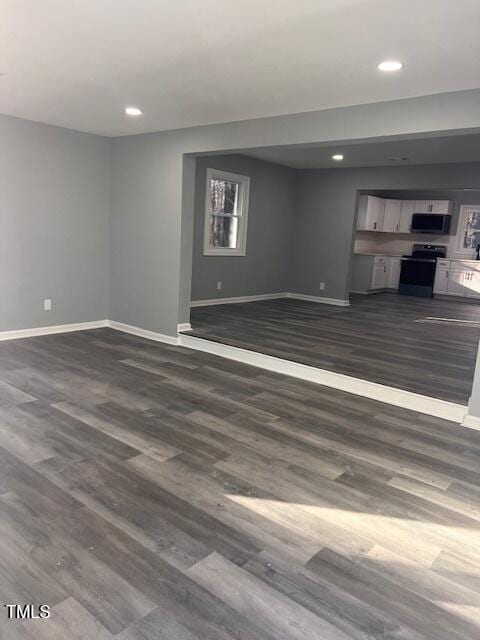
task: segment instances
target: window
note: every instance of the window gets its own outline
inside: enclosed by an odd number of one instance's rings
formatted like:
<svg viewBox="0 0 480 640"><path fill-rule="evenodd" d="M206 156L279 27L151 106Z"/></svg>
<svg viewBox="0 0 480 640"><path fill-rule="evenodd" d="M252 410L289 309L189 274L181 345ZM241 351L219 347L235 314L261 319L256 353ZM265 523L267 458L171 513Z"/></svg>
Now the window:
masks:
<svg viewBox="0 0 480 640"><path fill-rule="evenodd" d="M460 210L459 220L457 234L457 253L465 255L473 256L478 244L480 244L480 205L463 205Z"/></svg>
<svg viewBox="0 0 480 640"><path fill-rule="evenodd" d="M247 220L250 178L249 177L207 168L205 219L204 242L204 255L217 255L246 256Z"/></svg>

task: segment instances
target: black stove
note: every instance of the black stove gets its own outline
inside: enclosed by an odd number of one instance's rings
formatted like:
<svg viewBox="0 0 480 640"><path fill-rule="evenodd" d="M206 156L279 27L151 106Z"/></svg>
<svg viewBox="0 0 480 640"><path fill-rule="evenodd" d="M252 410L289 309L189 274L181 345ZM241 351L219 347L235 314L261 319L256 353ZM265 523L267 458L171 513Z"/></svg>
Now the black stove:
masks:
<svg viewBox="0 0 480 640"><path fill-rule="evenodd" d="M446 258L447 250L446 245L414 244L411 256L405 255L401 258L401 268L399 290L399 294L423 297L433 297L433 288L434 284L437 259Z"/></svg>

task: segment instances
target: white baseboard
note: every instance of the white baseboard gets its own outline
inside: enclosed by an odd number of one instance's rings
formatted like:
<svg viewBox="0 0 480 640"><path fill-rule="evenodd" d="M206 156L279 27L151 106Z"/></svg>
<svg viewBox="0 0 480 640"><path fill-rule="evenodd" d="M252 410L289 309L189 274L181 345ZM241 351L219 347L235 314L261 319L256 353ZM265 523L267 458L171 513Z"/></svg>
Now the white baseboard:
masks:
<svg viewBox="0 0 480 640"><path fill-rule="evenodd" d="M105 327L109 326L108 320L101 320L99 321L85 322L70 324L55 325L35 328L0 332L0 341L18 339L39 336L87 330Z"/></svg>
<svg viewBox="0 0 480 640"><path fill-rule="evenodd" d="M349 306L350 304L348 300L301 294L290 292L284 292L286 293L266 294L234 297L192 301L190 304L191 307L197 307L210 306L224 304L231 304L285 298L296 299L332 305L339 306Z"/></svg>
<svg viewBox="0 0 480 640"><path fill-rule="evenodd" d="M350 306L349 300L340 299L323 297L319 296L315 296L290 292L286 293L287 298L303 300L312 302L319 303L327 304L337 306Z"/></svg>
<svg viewBox="0 0 480 640"><path fill-rule="evenodd" d="M273 294L262 294L256 295L225 298L211 299L191 301L190 304L191 307L197 307L210 306L224 304L231 304L257 301L275 299L284 298L289 295L286 293L275 293Z"/></svg>
<svg viewBox="0 0 480 640"><path fill-rule="evenodd" d="M192 329L191 323L187 322L189 323L182 323L177 325L177 333L193 330Z"/></svg>
<svg viewBox="0 0 480 640"><path fill-rule="evenodd" d="M163 343L174 345L178 345L179 341L177 337L159 333L144 329L134 326L115 321L109 320L107 322L107 326L113 329L140 337Z"/></svg>
<svg viewBox="0 0 480 640"><path fill-rule="evenodd" d="M480 430L480 417L469 414L465 415L462 422L463 426L477 430Z"/></svg>
<svg viewBox="0 0 480 640"><path fill-rule="evenodd" d="M106 327L155 341L173 345L178 345L227 358L247 364L354 394L422 413L461 423L466 427L480 430L480 417L467 414L469 407L422 395L329 371L240 348L182 334L177 337L158 333L130 325L110 320L96 321L0 332L0 341L87 330ZM189 323L179 324L177 329L185 331Z"/></svg>
<svg viewBox="0 0 480 640"><path fill-rule="evenodd" d="M387 386L357 378L259 353L187 335L181 335L178 342L181 346L206 352L279 373L340 390L356 395L365 397L421 413L461 423L468 410L465 406Z"/></svg>

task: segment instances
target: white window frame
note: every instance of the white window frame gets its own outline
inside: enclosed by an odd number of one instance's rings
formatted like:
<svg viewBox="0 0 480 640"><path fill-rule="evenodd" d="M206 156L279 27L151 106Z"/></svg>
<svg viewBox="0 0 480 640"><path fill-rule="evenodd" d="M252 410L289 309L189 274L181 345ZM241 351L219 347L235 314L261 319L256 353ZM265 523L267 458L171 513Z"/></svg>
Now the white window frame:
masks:
<svg viewBox="0 0 480 640"><path fill-rule="evenodd" d="M246 256L249 199L250 183L250 178L247 176L218 170L209 168L206 173L205 215L204 218L204 255L209 256ZM239 189L238 208L239 213L237 213L238 221L238 246L234 248L218 247L210 247L210 220L211 216L210 207L210 195L211 180L215 178L230 181L238 182L240 185Z"/></svg>
<svg viewBox="0 0 480 640"><path fill-rule="evenodd" d="M464 247L463 242L466 224L468 210L472 209L476 209L480 212L480 205L471 204L473 205L462 205L460 208L456 238L456 254L460 256L469 256L473 257L475 254L475 249L470 248L470 249Z"/></svg>

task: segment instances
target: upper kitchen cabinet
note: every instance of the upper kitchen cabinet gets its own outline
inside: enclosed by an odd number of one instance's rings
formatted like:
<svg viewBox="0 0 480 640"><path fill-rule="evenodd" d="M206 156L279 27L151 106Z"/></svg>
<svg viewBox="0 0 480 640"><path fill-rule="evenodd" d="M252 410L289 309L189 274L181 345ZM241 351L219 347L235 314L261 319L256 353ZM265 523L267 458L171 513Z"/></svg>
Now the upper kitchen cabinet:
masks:
<svg viewBox="0 0 480 640"><path fill-rule="evenodd" d="M390 199L385 199L385 205L384 218L383 225L381 230L385 232L399 232L400 227L402 204L402 200Z"/></svg>
<svg viewBox="0 0 480 640"><path fill-rule="evenodd" d="M359 199L357 226L357 230L370 231L382 231L385 212L385 200L374 196L366 195L361 195Z"/></svg>
<svg viewBox="0 0 480 640"><path fill-rule="evenodd" d="M452 205L451 201L447 200L415 200L415 209L414 213L423 213L446 214L450 214L452 210Z"/></svg>
<svg viewBox="0 0 480 640"><path fill-rule="evenodd" d="M402 200L401 208L400 223L398 231L401 233L410 233L411 230L412 216L415 211L415 200Z"/></svg>
<svg viewBox="0 0 480 640"><path fill-rule="evenodd" d="M386 199L368 195L361 195L359 199L357 226L357 231L371 231L389 233L411 233L412 217L414 213L427 214L451 214L452 208L452 202L448 200L412 200Z"/></svg>

